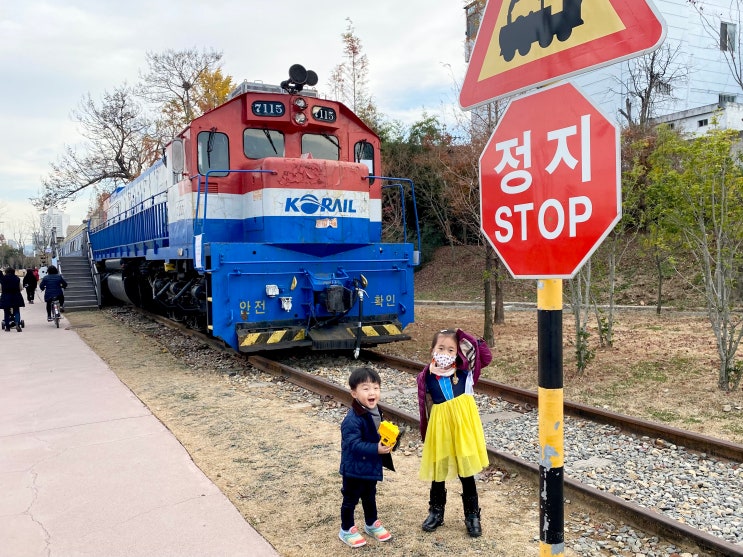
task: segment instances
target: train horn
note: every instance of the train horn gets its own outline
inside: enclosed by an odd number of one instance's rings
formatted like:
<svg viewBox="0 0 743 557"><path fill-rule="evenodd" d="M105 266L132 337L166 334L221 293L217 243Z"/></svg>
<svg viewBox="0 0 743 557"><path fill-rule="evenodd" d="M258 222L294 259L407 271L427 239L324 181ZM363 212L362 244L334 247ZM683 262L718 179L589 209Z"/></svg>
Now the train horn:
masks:
<svg viewBox="0 0 743 557"><path fill-rule="evenodd" d="M299 92L303 89L304 85L313 86L317 84L318 80L318 76L314 71L305 69L301 64L294 64L289 69L289 79L280 83L281 87L290 94L294 94Z"/></svg>

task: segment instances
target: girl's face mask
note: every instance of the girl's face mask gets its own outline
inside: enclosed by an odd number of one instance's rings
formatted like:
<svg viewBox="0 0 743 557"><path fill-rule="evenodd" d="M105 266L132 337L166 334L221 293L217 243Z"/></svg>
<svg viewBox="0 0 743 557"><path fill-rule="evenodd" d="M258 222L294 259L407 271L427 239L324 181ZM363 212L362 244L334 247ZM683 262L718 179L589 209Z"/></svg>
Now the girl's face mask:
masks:
<svg viewBox="0 0 743 557"><path fill-rule="evenodd" d="M445 369L453 365L456 359L456 355L453 355L444 353L434 352L433 355L433 359L436 363L438 368Z"/></svg>

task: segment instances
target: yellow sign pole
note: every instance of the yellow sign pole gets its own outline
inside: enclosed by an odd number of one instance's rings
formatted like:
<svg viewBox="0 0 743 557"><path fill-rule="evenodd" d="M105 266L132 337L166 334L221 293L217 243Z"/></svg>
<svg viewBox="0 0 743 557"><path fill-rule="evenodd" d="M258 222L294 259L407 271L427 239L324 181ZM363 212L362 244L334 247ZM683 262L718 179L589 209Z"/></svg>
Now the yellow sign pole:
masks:
<svg viewBox="0 0 743 557"><path fill-rule="evenodd" d="M562 557L564 553L564 508L563 504L564 454L563 362L562 341L562 279L544 279L537 282L538 336L538 431L540 447L539 469L540 473L539 493L540 497L540 557Z"/></svg>

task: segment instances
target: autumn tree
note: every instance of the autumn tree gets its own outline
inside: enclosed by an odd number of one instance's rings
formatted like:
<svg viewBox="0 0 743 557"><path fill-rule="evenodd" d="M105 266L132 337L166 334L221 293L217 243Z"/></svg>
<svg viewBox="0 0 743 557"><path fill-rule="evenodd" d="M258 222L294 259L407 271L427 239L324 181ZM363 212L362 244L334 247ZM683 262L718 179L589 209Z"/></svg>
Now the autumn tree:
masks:
<svg viewBox="0 0 743 557"><path fill-rule="evenodd" d="M715 338L719 359L718 387L726 391L736 388L741 378L742 365L734 359L743 334L743 316L739 311L741 299L739 288L743 263L743 172L739 155L732 150L738 140L737 131L714 128L704 135L687 138L664 126L659 130L657 146L651 158L652 168L650 173L652 202L657 205L659 222L665 235L679 234L696 262L696 271L701 277L707 312ZM690 276L689 285L696 287Z"/></svg>
<svg viewBox="0 0 743 557"><path fill-rule="evenodd" d="M234 87L230 76L223 77L221 69L205 70L197 79L198 86L193 89L193 113L196 117L224 103ZM172 98L161 105L160 114L155 118L156 136L160 144L164 145L174 137L179 134L189 121L185 117L181 100L177 98Z"/></svg>
<svg viewBox="0 0 743 557"><path fill-rule="evenodd" d="M147 71L140 73L141 84L137 92L145 99L156 106L162 107L174 127L181 128L204 112L204 108L209 106L209 101L216 95L208 88L211 86L224 87L220 64L223 54L213 50L200 51L195 48L176 51L169 49L161 53L146 52Z"/></svg>

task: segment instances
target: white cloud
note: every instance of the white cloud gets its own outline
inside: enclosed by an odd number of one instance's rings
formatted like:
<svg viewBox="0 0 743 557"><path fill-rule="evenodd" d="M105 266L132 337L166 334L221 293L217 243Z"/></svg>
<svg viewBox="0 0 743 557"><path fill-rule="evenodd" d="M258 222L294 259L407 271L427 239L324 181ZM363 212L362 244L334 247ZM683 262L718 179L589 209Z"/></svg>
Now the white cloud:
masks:
<svg viewBox="0 0 743 557"><path fill-rule="evenodd" d="M456 83L464 77L464 2L453 0L379 0L372 2L344 2L337 0L320 0L310 3L293 0L214 0L208 3L195 0L131 0L124 2L109 0L28 0L14 3L11 10L0 5L0 71L5 85L0 89L0 119L11 132L0 135L0 183L4 184L0 200L21 206L38 193L50 164L64 154L64 146L80 142L79 132L69 116L88 92L94 99L125 82L135 83L145 64L145 53L196 47L223 51L223 71L238 83L246 79L277 83L286 78L288 66L298 62L318 73L321 92L333 68L343 60L341 36L350 18L369 61L369 89L381 113L410 124L424 112L438 114L457 105ZM84 217L87 198L74 204L73 224Z"/></svg>

